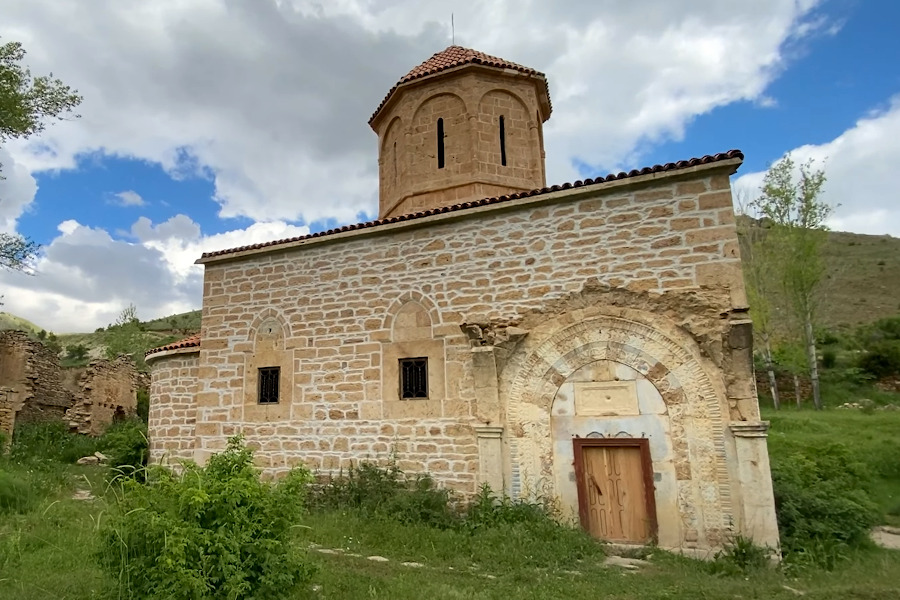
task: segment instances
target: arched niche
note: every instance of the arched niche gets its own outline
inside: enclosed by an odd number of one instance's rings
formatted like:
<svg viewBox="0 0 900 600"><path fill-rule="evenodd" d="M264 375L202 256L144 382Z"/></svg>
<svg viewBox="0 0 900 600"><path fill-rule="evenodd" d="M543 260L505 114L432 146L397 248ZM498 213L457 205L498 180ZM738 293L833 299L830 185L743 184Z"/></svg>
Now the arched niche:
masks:
<svg viewBox="0 0 900 600"><path fill-rule="evenodd" d="M244 400L243 404L244 420L248 422L260 422L285 420L289 419L293 395L293 361L292 352L286 349L285 341L289 328L281 315L273 311L266 311L257 317L251 325L248 337L250 350L244 355ZM272 401L272 378L277 378L277 401ZM266 388L264 394L261 386Z"/></svg>
<svg viewBox="0 0 900 600"><path fill-rule="evenodd" d="M422 298L408 296L393 305L385 321L385 328L390 331L389 341L382 342L382 393L384 417L389 418L422 418L443 416L443 401L446 396L444 339L435 337L433 329L434 321L431 312L423 305ZM427 380L427 395L423 397L405 397L403 390L404 363L411 360L424 361L424 370Z"/></svg>
<svg viewBox="0 0 900 600"><path fill-rule="evenodd" d="M464 174L471 163L472 151L472 140L465 101L455 94L443 92L429 97L420 104L415 111L410 126L409 144L406 150L409 154L410 161L409 182L422 181L426 186L436 178L442 179L456 175ZM439 144L443 146L442 151L444 159L443 168L438 166ZM443 135L438 139L439 120Z"/></svg>

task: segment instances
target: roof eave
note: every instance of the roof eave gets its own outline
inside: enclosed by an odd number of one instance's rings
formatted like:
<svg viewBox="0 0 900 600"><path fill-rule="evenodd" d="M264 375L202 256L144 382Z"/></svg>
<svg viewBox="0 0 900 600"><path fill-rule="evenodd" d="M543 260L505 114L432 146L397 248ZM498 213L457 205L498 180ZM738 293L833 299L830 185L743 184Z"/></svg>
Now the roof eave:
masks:
<svg viewBox="0 0 900 600"><path fill-rule="evenodd" d="M642 185L654 181L679 177L705 171L726 170L729 175L733 174L743 162L743 154L730 158L725 158L669 170L652 172L582 185L565 184L542 190L535 194L425 215L336 232L318 236L280 243L276 241L268 245L255 248L245 248L210 256L202 256L194 262L203 265L239 260L248 257L287 251L307 246L334 243L353 238L391 233L400 230L423 227L440 222L447 222L469 218L487 212L513 210L534 204L568 200L605 190Z"/></svg>

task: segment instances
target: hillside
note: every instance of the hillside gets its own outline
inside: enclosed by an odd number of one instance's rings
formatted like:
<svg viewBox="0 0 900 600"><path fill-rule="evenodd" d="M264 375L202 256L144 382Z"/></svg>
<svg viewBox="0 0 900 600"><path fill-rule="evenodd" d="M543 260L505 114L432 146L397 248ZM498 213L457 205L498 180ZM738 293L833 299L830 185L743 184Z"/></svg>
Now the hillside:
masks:
<svg viewBox="0 0 900 600"><path fill-rule="evenodd" d="M0 312L0 331L5 330L14 330L23 331L36 334L42 329L33 323L25 319L6 312Z"/></svg>
<svg viewBox="0 0 900 600"><path fill-rule="evenodd" d="M837 232L831 232L824 250L828 270L821 309L821 320L823 327L834 328L857 325L900 314L900 238Z"/></svg>

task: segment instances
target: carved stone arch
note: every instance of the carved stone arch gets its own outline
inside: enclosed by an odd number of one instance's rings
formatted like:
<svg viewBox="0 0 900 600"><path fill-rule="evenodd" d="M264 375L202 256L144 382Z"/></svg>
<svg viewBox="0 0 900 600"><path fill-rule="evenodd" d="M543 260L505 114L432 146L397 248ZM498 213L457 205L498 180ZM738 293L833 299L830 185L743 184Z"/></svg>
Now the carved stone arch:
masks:
<svg viewBox="0 0 900 600"><path fill-rule="evenodd" d="M664 318L632 310L591 308L550 320L533 331L506 365L500 381L508 434L508 463L512 496L520 496L529 490L545 488L548 481L553 481L553 441L550 434L552 404L559 388L571 374L591 361L612 361L626 365L641 374L656 387L667 407L677 492L678 511L684 531L696 532L709 547L721 546L733 523L730 476L727 464L724 417L728 414L724 383L701 353L695 341Z"/></svg>
<svg viewBox="0 0 900 600"><path fill-rule="evenodd" d="M285 339L291 337L291 329L288 321L284 316L282 312L272 307L268 307L257 314L251 323L249 328L248 337L249 341L254 341L260 333L260 329L263 325L272 324L276 324L281 329L280 336ZM265 332L268 334L272 334L276 332Z"/></svg>
<svg viewBox="0 0 900 600"><path fill-rule="evenodd" d="M461 103L465 113L471 112L464 98L454 93L443 90L441 90L426 96L415 106L413 113L413 117L409 125L410 127L415 128L418 121L422 114L423 108L430 103L434 102L443 98L447 98Z"/></svg>
<svg viewBox="0 0 900 600"><path fill-rule="evenodd" d="M385 315L383 329L388 332L393 332L395 318L400 311L409 303L415 303L423 309L430 319L430 326L433 328L441 323L440 313L437 306L431 298L420 292L414 290L403 293L395 299L388 308Z"/></svg>

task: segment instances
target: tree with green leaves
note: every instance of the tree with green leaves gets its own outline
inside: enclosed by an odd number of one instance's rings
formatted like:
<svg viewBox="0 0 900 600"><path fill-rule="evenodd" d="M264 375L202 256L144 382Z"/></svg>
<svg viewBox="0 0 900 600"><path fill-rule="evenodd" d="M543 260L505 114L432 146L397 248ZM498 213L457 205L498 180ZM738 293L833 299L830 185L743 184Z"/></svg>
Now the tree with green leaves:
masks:
<svg viewBox="0 0 900 600"><path fill-rule="evenodd" d="M82 97L74 90L52 75L34 76L24 64L25 51L20 42L8 42L0 45L0 146L11 139L26 138L39 134L44 130L49 120L60 120L79 117L73 110L82 102ZM39 245L19 235L0 233L0 269L30 272ZM0 164L0 179L2 179L2 164Z"/></svg>
<svg viewBox="0 0 900 600"><path fill-rule="evenodd" d="M129 304L120 314L115 323L107 327L104 337L107 357L113 359L121 355L129 355L140 368L145 369L144 352L152 347L153 339L145 330L141 322L137 317L137 312L134 304Z"/></svg>
<svg viewBox="0 0 900 600"><path fill-rule="evenodd" d="M777 262L765 242L765 231L761 223L746 214L748 203L745 198L738 194L738 209L741 214L737 221L745 285L753 319L753 328L756 347L760 348L768 377L770 395L776 410L780 409L780 398L775 369L773 349L777 335L778 320L773 310Z"/></svg>
<svg viewBox="0 0 900 600"><path fill-rule="evenodd" d="M814 332L821 283L825 272L825 265L821 252L828 230L825 223L834 208L822 200L821 195L826 179L824 170L814 168L814 163L810 160L798 166L788 154L784 159L771 166L764 178L760 196L751 205L768 224L765 241L773 261L773 285L777 287L785 301L784 309L792 315L791 320L799 330L799 338L803 340L807 368L811 381L814 406L821 410L816 344Z"/></svg>

